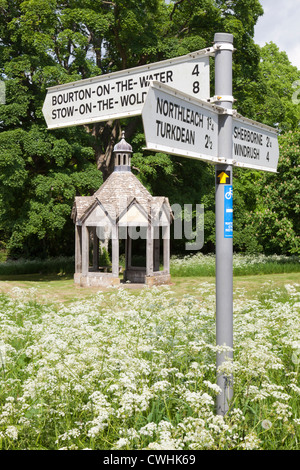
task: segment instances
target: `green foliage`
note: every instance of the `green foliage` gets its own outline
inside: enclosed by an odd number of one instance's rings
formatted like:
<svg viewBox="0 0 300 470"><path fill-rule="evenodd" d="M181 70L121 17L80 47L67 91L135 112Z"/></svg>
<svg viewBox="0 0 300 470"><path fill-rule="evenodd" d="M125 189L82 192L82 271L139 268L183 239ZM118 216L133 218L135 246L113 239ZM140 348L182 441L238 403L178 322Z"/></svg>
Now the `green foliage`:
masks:
<svg viewBox="0 0 300 470"><path fill-rule="evenodd" d="M107 267L111 266L111 262L109 254L107 250L103 247L99 256L99 266L103 267Z"/></svg>
<svg viewBox="0 0 300 470"><path fill-rule="evenodd" d="M300 130L287 133L279 137L280 145L280 156L278 166L278 172L276 176L267 173L260 176L259 185L259 191L257 194L257 207L254 213L248 214L248 220L256 230L256 236L260 244L263 245L266 253L300 254L299 236L300 232L300 196L299 189L300 167Z"/></svg>
<svg viewBox="0 0 300 470"><path fill-rule="evenodd" d="M260 49L260 58L258 81L258 88L260 95L256 101L252 100L252 108L253 118L261 122L278 128L282 132L298 128L300 120L300 106L293 103L292 98L294 91L293 84L300 79L300 71L290 63L286 53L281 51L275 44L271 42Z"/></svg>
<svg viewBox="0 0 300 470"><path fill-rule="evenodd" d="M93 154L90 147L85 147L77 142L71 144L64 138L57 138L34 125L28 132L19 130L5 131L0 134L0 164L1 170L0 227L4 236L8 238L8 243L7 247L11 256L25 255L29 256L46 255L58 255L62 251L71 256L73 250L72 244L68 241L73 238L73 228L70 216L74 198L77 193L87 195L96 190L100 186L102 181L101 174L92 162Z"/></svg>
<svg viewBox="0 0 300 470"><path fill-rule="evenodd" d="M240 251L291 254L299 254L299 195L298 191L299 171L299 138L300 106L293 103L292 98L294 91L293 85L300 77L300 73L296 67L292 66L285 52L280 52L276 44L270 43L260 49L260 61L257 73L257 82L247 90L245 99L241 102L246 116L280 129L280 154L277 175L247 170L234 170L234 189L234 245L235 249Z"/></svg>
<svg viewBox="0 0 300 470"><path fill-rule="evenodd" d="M1 42L0 49L0 73L6 83L6 104L0 106L0 182L1 186L0 201L0 236L6 241L10 256L43 256L63 254L73 254L73 226L70 217L74 197L78 194L87 195L99 188L102 181L102 176L95 166L95 157L92 145L93 139L83 128L71 129L49 132L45 130L45 123L41 110L47 86L83 78L102 71L88 55L92 47L87 31L90 35L108 28L104 14L98 22L99 15L93 8L98 9L101 2L80 1L80 9L77 2L63 3L59 1L31 0L25 1L5 2L1 4L0 29Z"/></svg>
<svg viewBox="0 0 300 470"><path fill-rule="evenodd" d="M47 87L97 75L136 64L144 53L152 56L157 52L153 44L160 37L158 30L160 23L155 16L159 8L162 12L163 5L161 1L131 2L117 1L113 3L96 0L67 1L53 0L17 0L13 2L0 2L0 77L6 81L6 104L0 106L0 165L1 169L0 220L0 237L6 241L10 256L56 255L62 252L70 255L73 251L73 225L70 218L71 209L75 195L89 195L101 186L102 176L94 163L97 156L96 134L88 127L47 132L41 110Z"/></svg>
<svg viewBox="0 0 300 470"><path fill-rule="evenodd" d="M256 209L256 205L258 182L260 178L259 172L257 172L245 169L235 169L233 182L234 190L233 198L234 204L234 222L233 226L234 232L233 236L234 250L240 252L257 253L263 251L263 247L258 241L256 234L256 226L251 223L252 219L248 216Z"/></svg>
<svg viewBox="0 0 300 470"><path fill-rule="evenodd" d="M64 254L73 254L73 226L70 215L75 195L90 195L97 189L110 170L111 142L118 139L120 124L116 122L51 131L46 131L42 109L47 87L185 54L212 45L215 32L224 31L234 34L234 94L238 111L246 116L271 125L278 125L281 131L294 130L298 127L300 106L292 103L293 85L299 78L299 71L291 65L286 55L271 43L260 49L253 41L254 27L263 10L258 0L193 0L171 1L167 4L164 0L116 0L110 3L99 0L16 0L12 2L1 0L0 5L0 77L6 84L6 105L0 105L0 237L6 243L10 256L44 256ZM135 119L120 122L134 148L133 170L143 183L153 194L167 196L172 204L205 204L205 251L213 251L215 234L214 205L214 168L202 162L142 151L145 139L140 119ZM242 251L282 250L289 253L297 252L297 229L292 210L280 210L280 218L276 217L273 207L261 204L264 193L265 176L243 170L235 170L234 175L235 231L234 236L235 250ZM285 170L284 181L294 187L296 183L294 176ZM172 250L183 251L185 240L173 242ZM213 95L214 63L211 59L211 90ZM267 219L270 232L263 234L261 228ZM276 239L279 232L282 236L281 243L271 242L273 235ZM276 181L273 175L269 181Z"/></svg>
<svg viewBox="0 0 300 470"><path fill-rule="evenodd" d="M44 259L20 259L13 261L8 261L4 262L4 260L0 262L0 276L16 276L24 274L55 274L53 275L72 274L73 276L75 262L74 257L66 257L60 256L60 257Z"/></svg>
<svg viewBox="0 0 300 470"><path fill-rule="evenodd" d="M233 258L233 276L239 276L256 275L282 273L291 273L300 271L299 256L273 255L268 256L261 254L248 254L234 253ZM178 277L210 277L215 276L215 254L203 255L201 252L191 255L172 257L170 267L171 276L175 278Z"/></svg>

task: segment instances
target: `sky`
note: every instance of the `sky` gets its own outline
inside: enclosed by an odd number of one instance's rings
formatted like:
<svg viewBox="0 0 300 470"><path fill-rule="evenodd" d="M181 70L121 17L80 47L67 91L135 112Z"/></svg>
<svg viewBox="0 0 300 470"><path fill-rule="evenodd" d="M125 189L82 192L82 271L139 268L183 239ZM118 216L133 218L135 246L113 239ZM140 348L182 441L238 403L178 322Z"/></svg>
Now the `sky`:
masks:
<svg viewBox="0 0 300 470"><path fill-rule="evenodd" d="M286 52L291 63L297 67L300 71L300 0L259 0L264 10L264 15L260 17L255 27L255 31L254 40L258 45L263 46L267 43L272 41L278 46L280 50ZM171 0L165 0L167 4Z"/></svg>
<svg viewBox="0 0 300 470"><path fill-rule="evenodd" d="M260 17L255 27L254 42L263 47L267 43L272 41L278 46L280 50L286 52L291 63L296 66L300 71L300 29L299 25L300 17L300 0L259 0L264 10L264 15Z"/></svg>

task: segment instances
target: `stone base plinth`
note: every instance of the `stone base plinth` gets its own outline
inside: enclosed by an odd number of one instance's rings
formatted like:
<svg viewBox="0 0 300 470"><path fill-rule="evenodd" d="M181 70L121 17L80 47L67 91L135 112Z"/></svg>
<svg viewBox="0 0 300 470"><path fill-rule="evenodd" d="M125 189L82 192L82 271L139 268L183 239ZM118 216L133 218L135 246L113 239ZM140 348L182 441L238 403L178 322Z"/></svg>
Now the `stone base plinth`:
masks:
<svg viewBox="0 0 300 470"><path fill-rule="evenodd" d="M129 268L124 273L124 281L130 281L130 283L137 283L145 284L148 286L168 284L172 283L171 282L171 278L170 274L162 271L155 272L151 275L147 276L145 268Z"/></svg>
<svg viewBox="0 0 300 470"><path fill-rule="evenodd" d="M110 273L89 273L88 275L84 275L81 273L74 273L74 283L82 287L109 287L116 286L120 285L120 278L114 276ZM150 276L145 276L145 271L141 270L131 271L130 276L126 280L133 284L144 284L150 287L153 286L169 284L171 283L171 278L170 274L162 272L155 272Z"/></svg>
<svg viewBox="0 0 300 470"><path fill-rule="evenodd" d="M155 273L151 276L145 276L145 281L146 285L150 287L155 285L159 285L170 284L171 282L171 278L170 274L166 273Z"/></svg>

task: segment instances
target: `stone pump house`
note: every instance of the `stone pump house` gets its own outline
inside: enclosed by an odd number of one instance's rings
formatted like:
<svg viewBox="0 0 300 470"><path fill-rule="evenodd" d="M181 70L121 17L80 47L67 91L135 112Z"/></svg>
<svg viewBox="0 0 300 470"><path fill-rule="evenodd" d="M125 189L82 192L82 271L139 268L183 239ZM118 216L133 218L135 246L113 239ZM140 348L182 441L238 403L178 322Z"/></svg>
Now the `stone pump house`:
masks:
<svg viewBox="0 0 300 470"><path fill-rule="evenodd" d="M114 148L114 171L99 189L92 196L76 197L74 203L72 211L72 218L75 224L75 272L74 279L75 283L81 286L108 286L117 285L121 282L119 262L121 239L125 252L125 269L122 282L143 283L149 286L170 283L170 226L173 217L168 198L164 197L153 197L131 171L132 146L125 141L124 131L121 140ZM101 247L109 238L111 242L111 267L110 271L99 265ZM146 259L145 266L133 266L135 247L139 240ZM162 261L163 269L159 269Z"/></svg>

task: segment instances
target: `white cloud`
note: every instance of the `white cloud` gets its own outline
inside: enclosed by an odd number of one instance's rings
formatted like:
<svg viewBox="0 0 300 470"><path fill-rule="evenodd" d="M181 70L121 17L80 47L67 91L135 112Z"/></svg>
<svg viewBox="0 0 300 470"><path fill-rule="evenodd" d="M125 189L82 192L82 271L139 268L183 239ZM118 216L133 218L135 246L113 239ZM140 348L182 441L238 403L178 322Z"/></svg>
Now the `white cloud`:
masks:
<svg viewBox="0 0 300 470"><path fill-rule="evenodd" d="M285 51L293 65L297 66L300 71L300 30L299 26L300 14L300 4L299 0L259 0L264 10L264 15L259 19L255 28L255 34L254 38L255 42L261 46L271 41L277 45L281 51Z"/></svg>

